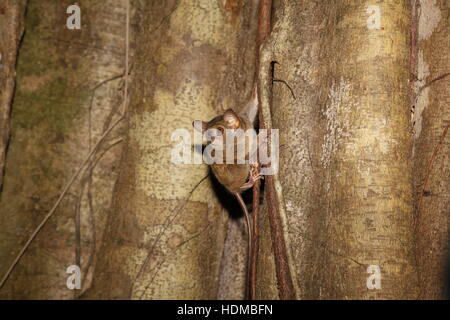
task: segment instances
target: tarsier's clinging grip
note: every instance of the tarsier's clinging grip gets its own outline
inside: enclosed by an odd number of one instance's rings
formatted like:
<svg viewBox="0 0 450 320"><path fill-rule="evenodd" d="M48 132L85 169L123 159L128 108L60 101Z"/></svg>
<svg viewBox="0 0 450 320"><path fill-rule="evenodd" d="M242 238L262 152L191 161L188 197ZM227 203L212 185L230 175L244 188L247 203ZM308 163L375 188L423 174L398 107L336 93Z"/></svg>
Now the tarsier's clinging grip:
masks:
<svg viewBox="0 0 450 320"><path fill-rule="evenodd" d="M227 163L224 152L224 163L215 163L211 164L212 171L217 179L227 190L235 195L244 213L246 220L248 236L248 252L250 257L252 238L252 221L245 204L240 194L243 191L252 187L256 180L260 178L257 164L252 164L248 163L252 150L245 148L245 157L246 163L242 164L238 163L236 157L232 163ZM203 133L208 132L212 142L221 146L221 150L227 150L226 130L230 130L234 131L240 129L244 131L250 130L254 130L254 125L258 109L258 103L257 90L255 86L255 89L250 100L243 109L238 112L231 109L226 110L223 114L218 116L207 122L198 120L193 122L194 128ZM235 144L233 150L237 150L237 140L233 139L227 142Z"/></svg>

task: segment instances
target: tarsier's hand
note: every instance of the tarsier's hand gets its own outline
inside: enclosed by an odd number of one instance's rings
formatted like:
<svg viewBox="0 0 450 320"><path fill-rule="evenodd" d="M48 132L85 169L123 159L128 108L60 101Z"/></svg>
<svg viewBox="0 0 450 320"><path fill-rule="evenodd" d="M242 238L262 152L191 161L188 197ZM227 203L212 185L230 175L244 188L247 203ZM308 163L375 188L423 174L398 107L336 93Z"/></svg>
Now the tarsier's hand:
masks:
<svg viewBox="0 0 450 320"><path fill-rule="evenodd" d="M260 174L259 169L259 165L257 164L252 164L251 166L250 164L249 179L249 180L240 187L241 191L244 191L254 186L254 185L258 180L263 179L263 176Z"/></svg>

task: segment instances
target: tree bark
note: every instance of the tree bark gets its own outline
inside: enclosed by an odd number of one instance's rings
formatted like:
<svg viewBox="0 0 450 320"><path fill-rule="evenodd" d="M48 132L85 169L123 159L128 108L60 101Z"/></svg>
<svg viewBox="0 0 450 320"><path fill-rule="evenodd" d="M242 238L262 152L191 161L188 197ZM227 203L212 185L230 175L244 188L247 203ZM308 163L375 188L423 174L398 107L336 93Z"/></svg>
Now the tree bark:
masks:
<svg viewBox="0 0 450 320"><path fill-rule="evenodd" d="M147 1L139 10L142 14L141 29L136 41L138 45L134 62L135 68L131 83L127 141L118 181L114 194L115 199L101 251L93 288L86 297L101 299L212 299L218 297L219 273L224 246L228 217L218 199L227 198L225 190L218 186L215 194L205 165L182 165L171 162L171 151L176 142L170 141L173 130L184 128L192 133L192 121L198 119L207 120L230 107L236 108L250 97L254 69L255 29L250 21L257 11L255 7L243 1Z"/></svg>
<svg viewBox="0 0 450 320"><path fill-rule="evenodd" d="M417 239L417 254L420 290L420 299L448 299L448 277L450 258L450 183L450 148L448 127L450 126L450 57L448 53L450 46L450 36L448 31L450 27L450 22L446 13L450 9L448 1L438 1L422 0L417 2L418 27L417 60L417 80L415 84L414 109L414 125L415 141L414 164L414 178L417 221L416 235Z"/></svg>
<svg viewBox="0 0 450 320"><path fill-rule="evenodd" d="M19 44L21 40L24 29L24 14L27 0L16 1L14 0L5 0L0 6L0 88L2 88L0 95L0 191L2 187L5 161L10 132L9 126L11 105L15 87L15 71L16 61Z"/></svg>
<svg viewBox="0 0 450 320"><path fill-rule="evenodd" d="M297 297L313 299L401 299L417 297L417 276L414 259L411 150L412 142L409 109L409 67L410 1L390 1L378 4L381 15L380 29L368 29L368 8L373 2L360 0L348 3L300 1L287 3L274 1L275 17L274 28L266 49L267 63L276 60L274 77L285 81L292 87L296 97L295 102L287 87L281 83L274 82L272 107L273 128L280 128L280 170L275 179L280 181L277 191L280 201L280 213L288 248L286 253ZM262 240L261 267L260 298L272 298L280 294L279 280L265 271L276 267L267 241ZM369 290L367 267L374 264L381 269L382 288Z"/></svg>
<svg viewBox="0 0 450 320"><path fill-rule="evenodd" d="M123 72L125 0L109 0L99 5L97 1L80 1L82 30L69 30L66 26L67 8L73 1L30 0L27 7L26 24L27 31L20 49L17 76L17 90L15 94L11 122L11 140L6 162L4 186L0 200L0 273L2 277L25 242L54 204L64 186L77 169L108 126L117 118L117 112L120 101L120 78ZM68 299L76 297L89 284L98 243L101 237L116 175L117 158L121 154L117 128L104 142L89 164L87 169L68 192L52 218L47 223L16 266L0 292L0 298L29 299ZM66 271L70 265L80 265L83 289L72 291L67 288L66 281L69 276ZM75 220L79 221L81 239L76 236Z"/></svg>

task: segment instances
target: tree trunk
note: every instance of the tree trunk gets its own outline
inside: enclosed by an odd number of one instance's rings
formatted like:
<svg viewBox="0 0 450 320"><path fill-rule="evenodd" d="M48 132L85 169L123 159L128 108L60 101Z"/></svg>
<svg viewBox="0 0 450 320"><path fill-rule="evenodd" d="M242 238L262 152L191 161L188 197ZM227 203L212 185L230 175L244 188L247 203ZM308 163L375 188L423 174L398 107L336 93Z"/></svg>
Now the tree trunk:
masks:
<svg viewBox="0 0 450 320"><path fill-rule="evenodd" d="M125 0L110 0L99 6L96 0L81 1L82 25L81 30L70 30L66 28L66 9L73 1L29 0L26 18L27 32L23 40L18 61L17 84L11 120L11 140L6 162L4 186L0 201L0 273L2 277L26 241L54 204L66 184L111 122L117 118L117 110L120 103L120 77L123 72L124 34L123 24L112 25L112 21L125 20ZM80 265L83 288L88 286L95 260L96 245L101 237L116 175L116 164L120 151L116 130L104 141L85 172L69 191L53 216L34 240L0 291L0 298L52 299L73 298L79 294L80 290L72 291L67 288L66 281L70 275L65 272L70 265ZM75 225L78 219L81 239L77 234Z"/></svg>
<svg viewBox="0 0 450 320"><path fill-rule="evenodd" d="M224 246L228 217L218 199L228 198L224 189L217 186L215 195L206 165L182 165L171 162L171 150L176 143L170 139L174 130L183 128L192 133L192 121L196 119L208 120L219 112L244 102L250 95L254 71L255 29L250 22L256 11L253 5L244 5L244 1L181 1L149 1L138 10L141 14L141 30L136 40L137 46L132 79L130 85L129 126L119 179L114 192L115 201L110 215L92 291L88 293L88 298L174 299L212 299L229 294L219 293L219 273L222 257L228 249ZM242 295L238 290L234 295Z"/></svg>
<svg viewBox="0 0 450 320"><path fill-rule="evenodd" d="M286 81L298 97L295 101L286 85L274 81L272 107L273 128L280 128L280 171L275 180L281 181L277 191L287 247L286 253L297 297L313 299L417 298L417 275L414 261L411 147L412 143L409 107L409 63L410 7L408 1L390 1L379 4L381 24L379 29L368 28L371 2L361 0L350 2L275 2L275 20L272 35L266 47L266 64L276 60L274 78ZM261 271L263 275L260 280L261 298L281 297L282 288L274 286L276 275ZM260 270L276 270L268 241L263 239ZM374 265L381 269L381 288L369 290L367 284L369 276L368 267Z"/></svg>
<svg viewBox="0 0 450 320"><path fill-rule="evenodd" d="M420 298L427 299L445 299L449 297L446 293L450 259L450 163L449 159L450 153L449 133L450 119L450 57L448 53L450 46L450 37L449 33L450 23L447 14L450 8L448 1L417 0L418 25L417 62L417 80L415 90L414 130L415 134L414 171L414 184L416 188L417 224L417 252L420 288Z"/></svg>
<svg viewBox="0 0 450 320"><path fill-rule="evenodd" d="M11 105L15 86L15 73L16 59L20 41L24 30L24 14L27 0L18 1L14 0L5 0L0 6L0 88L2 88L0 95L0 191L3 183L3 173L5 161L7 145L9 140L10 130L9 126Z"/></svg>

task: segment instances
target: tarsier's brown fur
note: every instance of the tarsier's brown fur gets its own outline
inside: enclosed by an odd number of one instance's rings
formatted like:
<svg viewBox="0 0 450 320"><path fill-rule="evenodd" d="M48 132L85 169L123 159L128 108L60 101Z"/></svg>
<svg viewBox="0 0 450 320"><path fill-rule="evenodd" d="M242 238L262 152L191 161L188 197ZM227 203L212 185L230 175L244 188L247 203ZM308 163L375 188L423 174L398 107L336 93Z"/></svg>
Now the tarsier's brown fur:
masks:
<svg viewBox="0 0 450 320"><path fill-rule="evenodd" d="M238 192L242 191L242 187L246 182L249 176L250 168L249 164L237 164L236 161L232 164L227 164L226 161L225 153L224 151L223 164L212 164L211 169L219 182L232 193ZM245 116L239 115L231 109L229 109L221 116L216 117L207 123L206 124L206 129L217 129L221 132L227 130L240 129L244 130L253 129L253 126ZM224 134L223 138L224 150L226 150L226 138ZM248 161L248 150L246 150L245 157ZM237 152L236 141L234 150ZM227 119L232 119L231 122L227 122Z"/></svg>

